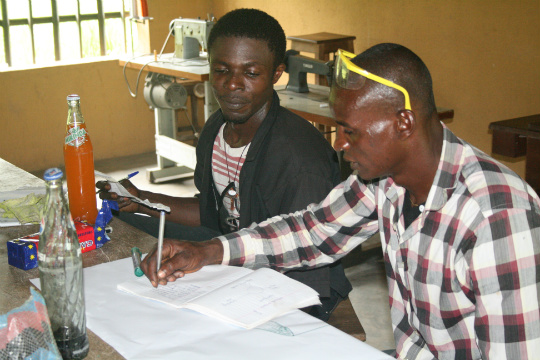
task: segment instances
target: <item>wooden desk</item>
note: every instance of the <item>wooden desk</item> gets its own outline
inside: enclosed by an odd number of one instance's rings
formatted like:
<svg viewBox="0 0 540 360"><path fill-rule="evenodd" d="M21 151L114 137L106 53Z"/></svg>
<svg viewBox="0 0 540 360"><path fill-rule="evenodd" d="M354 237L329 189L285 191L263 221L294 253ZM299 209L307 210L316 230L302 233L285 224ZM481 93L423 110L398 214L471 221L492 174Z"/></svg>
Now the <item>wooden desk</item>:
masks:
<svg viewBox="0 0 540 360"><path fill-rule="evenodd" d="M4 313L23 304L30 295L30 279L39 277L39 272L37 268L25 271L9 265L7 259L6 242L10 240L39 231L39 225L0 228L0 313ZM83 267L88 267L132 256L130 249L136 245L144 253L148 252L156 242L155 238L140 231L117 219L113 219L110 224L114 230L110 235L111 240L100 249L94 250L83 254ZM87 328L90 346L90 352L86 359L109 359L114 360L123 358L118 352Z"/></svg>
<svg viewBox="0 0 540 360"><path fill-rule="evenodd" d="M10 240L39 231L39 225L26 225L24 226L0 227L0 313L4 313L22 305L30 295L30 279L39 277L39 272L37 268L25 271L8 265L6 242ZM114 231L109 234L111 241L107 242L103 247L83 254L83 267L89 267L108 262L130 257L132 247L138 246L144 254L150 251L157 241L153 236L146 234L116 218L109 222ZM335 327L363 341L366 337L365 332L356 315L349 299L340 303L329 323ZM13 190L25 184L40 185L43 181L6 161L0 158L0 191ZM90 351L87 359L110 359L114 360L123 358L118 352L95 334L91 330L87 329L90 345Z"/></svg>
<svg viewBox="0 0 540 360"><path fill-rule="evenodd" d="M30 279L39 277L39 272L37 268L25 271L9 265L7 257L7 241L39 231L39 225L23 225L25 226L0 227L0 313L5 313L23 304L30 297ZM136 245L144 253L148 252L157 241L154 237L148 235L117 219L113 219L110 224L114 231L110 235L111 240L101 248L83 254L83 267L88 267L124 258L131 256L131 248ZM45 184L42 180L4 160L0 158L0 191L11 191L23 186L40 186ZM90 346L90 352L86 359L109 359L114 360L123 358L120 354L91 331L87 329Z"/></svg>
<svg viewBox="0 0 540 360"><path fill-rule="evenodd" d="M337 34L325 32L311 34L287 36L287 39L291 41L291 48L298 51L309 52L315 54L315 58L326 61L330 60L329 54L337 52L338 49L342 49L350 52L354 52L354 45L353 43L356 38L355 36Z"/></svg>
<svg viewBox="0 0 540 360"><path fill-rule="evenodd" d="M154 56L150 55L138 57L131 59L119 59L119 65L131 69L148 71L180 78L203 82L209 80L209 65L207 64L203 66L181 66L183 65L173 63L171 58L172 54L164 54L160 60L155 60Z"/></svg>
<svg viewBox="0 0 540 360"><path fill-rule="evenodd" d="M525 179L537 193L540 193L540 114L536 114L528 116L494 122L490 123L489 129L493 131L492 144L492 152L497 154L514 158L526 155L526 174Z"/></svg>
<svg viewBox="0 0 540 360"><path fill-rule="evenodd" d="M150 182L154 183L192 176L195 168L195 147L189 144L183 143L177 135L178 131L176 110L158 108L154 108L156 126L155 131L156 154L159 165L153 169L148 169L147 176ZM138 78L143 71L174 77L179 83L184 84L183 80L203 82L204 86L204 117L200 119L196 97L191 90L191 113L193 125L196 129L219 107L208 84L209 74L209 65L207 60L198 59L194 60L183 60L173 59L173 54L164 54L156 60L151 54L130 59L119 59L119 66L139 70ZM188 139L194 139L195 134L189 134ZM152 92L150 84L148 89Z"/></svg>
<svg viewBox="0 0 540 360"><path fill-rule="evenodd" d="M351 53L354 53L354 44L355 36L337 34L325 32L311 34L287 36L287 39L291 41L291 49L292 49L302 52L309 52L314 54L316 59L322 60L326 62L330 60L330 54L337 53L338 49L342 49ZM317 85L328 85L327 81L325 76L316 76L315 79Z"/></svg>

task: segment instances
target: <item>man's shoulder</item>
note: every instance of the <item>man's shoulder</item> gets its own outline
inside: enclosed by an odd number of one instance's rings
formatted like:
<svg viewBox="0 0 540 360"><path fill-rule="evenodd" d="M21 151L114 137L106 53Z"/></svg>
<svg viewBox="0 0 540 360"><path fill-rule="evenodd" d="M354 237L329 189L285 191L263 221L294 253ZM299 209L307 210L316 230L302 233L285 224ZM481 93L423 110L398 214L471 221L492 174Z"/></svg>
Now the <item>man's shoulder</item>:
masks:
<svg viewBox="0 0 540 360"><path fill-rule="evenodd" d="M520 176L503 164L468 143L463 142L464 151L463 156L463 165L461 171L462 178L461 179L469 194L479 206L482 212L491 213L505 209L516 208L529 210L533 207L539 208L538 197L531 188Z"/></svg>

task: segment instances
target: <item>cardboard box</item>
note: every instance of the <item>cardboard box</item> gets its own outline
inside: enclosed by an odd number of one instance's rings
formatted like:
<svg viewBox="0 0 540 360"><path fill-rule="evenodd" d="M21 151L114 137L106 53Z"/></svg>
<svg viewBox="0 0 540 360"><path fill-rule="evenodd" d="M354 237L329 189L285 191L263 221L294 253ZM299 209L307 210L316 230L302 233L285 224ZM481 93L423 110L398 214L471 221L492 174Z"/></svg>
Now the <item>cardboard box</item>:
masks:
<svg viewBox="0 0 540 360"><path fill-rule="evenodd" d="M37 267L38 263L38 253L39 233L36 233L13 240L7 241L8 259L8 263L13 266L25 270L31 269ZM96 249L96 242L94 238L94 227L81 222L75 222L75 226L81 248L81 252L84 253Z"/></svg>
<svg viewBox="0 0 540 360"><path fill-rule="evenodd" d="M96 249L96 245L94 233L94 227L85 223L79 222L75 222L75 226L81 248L82 253L84 253Z"/></svg>
<svg viewBox="0 0 540 360"><path fill-rule="evenodd" d="M7 242L8 262L11 265L19 268L25 270L31 269L37 267L38 263L38 256L37 254L39 238L39 233L35 233L15 240L11 240Z"/></svg>

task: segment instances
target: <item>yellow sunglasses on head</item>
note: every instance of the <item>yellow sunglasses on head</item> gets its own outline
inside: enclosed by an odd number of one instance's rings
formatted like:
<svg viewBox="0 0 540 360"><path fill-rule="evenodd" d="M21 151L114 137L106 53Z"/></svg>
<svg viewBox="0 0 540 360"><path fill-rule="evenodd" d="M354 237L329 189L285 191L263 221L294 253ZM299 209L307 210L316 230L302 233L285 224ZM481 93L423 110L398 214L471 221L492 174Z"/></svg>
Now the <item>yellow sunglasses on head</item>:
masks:
<svg viewBox="0 0 540 360"><path fill-rule="evenodd" d="M373 74L352 63L351 58L355 57L355 54L350 53L341 49L339 49L337 53L337 57L335 61L334 82L340 87L346 89L351 89L356 90L361 88L365 83L366 78L398 90L403 93L405 100L405 110L412 110L411 108L409 95L406 89L388 80Z"/></svg>

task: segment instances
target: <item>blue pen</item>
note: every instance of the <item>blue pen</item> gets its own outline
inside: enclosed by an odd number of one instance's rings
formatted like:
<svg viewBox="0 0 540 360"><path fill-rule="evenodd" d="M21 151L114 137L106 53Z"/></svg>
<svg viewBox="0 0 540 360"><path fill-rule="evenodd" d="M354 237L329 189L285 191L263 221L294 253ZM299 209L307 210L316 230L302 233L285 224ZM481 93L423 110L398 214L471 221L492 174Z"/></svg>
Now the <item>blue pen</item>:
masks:
<svg viewBox="0 0 540 360"><path fill-rule="evenodd" d="M123 178L117 182L120 182L124 180L128 180L133 177L139 173L139 171L134 171L136 172L133 172L129 174L124 178Z"/></svg>

